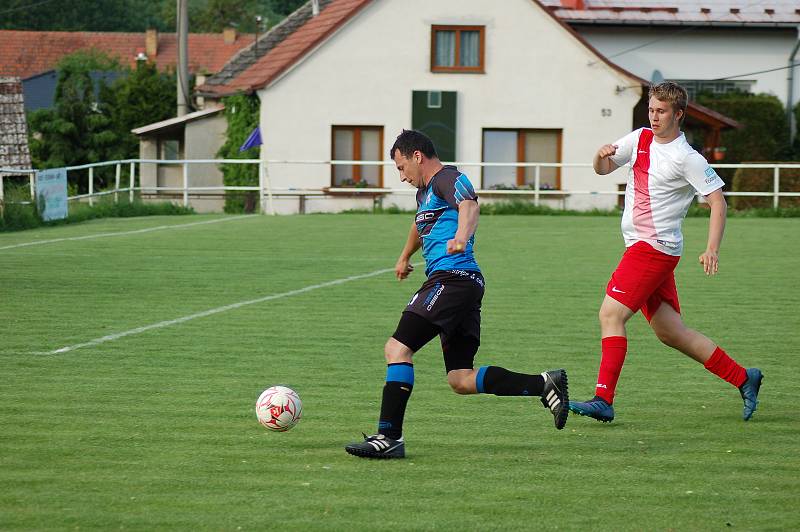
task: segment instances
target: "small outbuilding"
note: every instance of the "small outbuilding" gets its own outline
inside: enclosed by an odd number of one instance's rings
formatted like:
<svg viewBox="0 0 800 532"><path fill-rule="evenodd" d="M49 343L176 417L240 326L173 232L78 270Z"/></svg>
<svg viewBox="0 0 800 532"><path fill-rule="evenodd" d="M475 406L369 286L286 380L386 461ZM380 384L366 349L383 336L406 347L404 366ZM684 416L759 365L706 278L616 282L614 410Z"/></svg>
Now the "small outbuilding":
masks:
<svg viewBox="0 0 800 532"><path fill-rule="evenodd" d="M152 160L215 159L218 151L225 141L227 124L223 111L225 106L213 106L208 108L131 130L140 138L140 159ZM145 162L140 165L139 175L142 199L172 199L182 197L184 184L184 164ZM223 183L222 173L216 164L191 164L186 167L188 182L191 187L221 187ZM198 212L221 212L224 205L224 193L220 191L207 191L202 194L191 198L191 205Z"/></svg>

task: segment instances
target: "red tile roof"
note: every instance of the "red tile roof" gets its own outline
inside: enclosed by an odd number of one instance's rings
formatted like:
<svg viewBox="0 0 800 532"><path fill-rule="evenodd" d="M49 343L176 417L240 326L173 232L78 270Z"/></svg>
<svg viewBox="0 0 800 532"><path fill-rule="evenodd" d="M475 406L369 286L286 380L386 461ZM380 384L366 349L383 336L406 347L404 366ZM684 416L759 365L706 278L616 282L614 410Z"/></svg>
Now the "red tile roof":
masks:
<svg viewBox="0 0 800 532"><path fill-rule="evenodd" d="M23 79L51 70L63 56L79 50L94 48L116 58L124 65L133 66L138 53L145 52L145 33L79 32L52 32L0 30L0 75L19 77ZM190 34L188 38L189 58L189 69L191 73L216 73L239 50L253 43L253 35L240 35L232 44L224 44L223 34ZM175 33L158 33L157 55L148 59L154 60L160 69L175 68L177 61L177 42Z"/></svg>
<svg viewBox="0 0 800 532"><path fill-rule="evenodd" d="M317 16L313 17L307 12L311 7L307 5L299 9L285 22L299 25L263 55L232 77L216 83L212 82L200 87L199 92L219 96L240 92L250 92L264 87L306 55L354 16L373 0L329 0L323 7ZM269 40L269 33L264 36L264 41ZM281 27L277 26L272 31L280 31ZM298 20L290 20L292 16Z"/></svg>

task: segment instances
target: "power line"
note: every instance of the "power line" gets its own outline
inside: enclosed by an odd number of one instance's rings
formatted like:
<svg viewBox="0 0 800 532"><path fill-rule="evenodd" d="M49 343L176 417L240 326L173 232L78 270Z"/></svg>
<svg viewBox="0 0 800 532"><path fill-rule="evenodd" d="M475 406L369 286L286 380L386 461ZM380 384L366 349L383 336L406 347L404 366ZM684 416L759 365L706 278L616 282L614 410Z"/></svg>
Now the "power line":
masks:
<svg viewBox="0 0 800 532"><path fill-rule="evenodd" d="M0 15L4 15L16 11L26 9L31 9L51 2L55 0L43 0L43 1L25 6L20 6L2 11L0 11Z"/></svg>
<svg viewBox="0 0 800 532"><path fill-rule="evenodd" d="M722 81L742 77L782 70L791 68L796 66L800 66L800 62L796 62L785 66L753 72L742 74L713 79L708 81Z"/></svg>
<svg viewBox="0 0 800 532"><path fill-rule="evenodd" d="M669 34L622 51L615 54L606 56L609 59L611 59L628 53L651 45L671 38L681 34L696 30L699 27L689 27Z"/></svg>

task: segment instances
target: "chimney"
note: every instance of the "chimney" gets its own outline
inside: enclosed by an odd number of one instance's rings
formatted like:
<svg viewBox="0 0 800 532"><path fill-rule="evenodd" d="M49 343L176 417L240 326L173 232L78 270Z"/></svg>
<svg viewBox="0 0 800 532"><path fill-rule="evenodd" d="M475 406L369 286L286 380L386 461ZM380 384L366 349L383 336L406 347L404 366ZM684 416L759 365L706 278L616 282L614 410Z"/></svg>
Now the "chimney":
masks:
<svg viewBox="0 0 800 532"><path fill-rule="evenodd" d="M235 28L229 27L225 27L223 30L223 38L224 44L230 44L234 43L237 39L237 32Z"/></svg>
<svg viewBox="0 0 800 532"><path fill-rule="evenodd" d="M584 0L561 0L561 7L565 9L578 10L585 10L585 4Z"/></svg>
<svg viewBox="0 0 800 532"><path fill-rule="evenodd" d="M158 33L156 29L147 29L145 37L145 53L148 58L152 59L157 56L158 46Z"/></svg>

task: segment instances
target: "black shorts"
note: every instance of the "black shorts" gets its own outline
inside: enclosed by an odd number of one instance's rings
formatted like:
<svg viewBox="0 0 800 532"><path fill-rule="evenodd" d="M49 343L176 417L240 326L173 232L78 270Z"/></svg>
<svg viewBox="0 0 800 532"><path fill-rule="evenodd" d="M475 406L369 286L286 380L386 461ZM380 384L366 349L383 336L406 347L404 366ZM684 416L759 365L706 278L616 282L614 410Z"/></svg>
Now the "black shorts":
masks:
<svg viewBox="0 0 800 532"><path fill-rule="evenodd" d="M484 280L480 272L474 271L453 270L434 272L414 295L404 311L396 331L392 336L415 352L430 341L438 334L440 336L447 372L456 369L472 369L474 357L480 344L480 313L481 303L484 292Z"/></svg>

